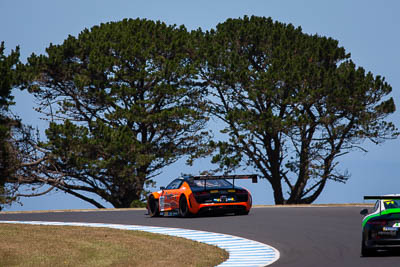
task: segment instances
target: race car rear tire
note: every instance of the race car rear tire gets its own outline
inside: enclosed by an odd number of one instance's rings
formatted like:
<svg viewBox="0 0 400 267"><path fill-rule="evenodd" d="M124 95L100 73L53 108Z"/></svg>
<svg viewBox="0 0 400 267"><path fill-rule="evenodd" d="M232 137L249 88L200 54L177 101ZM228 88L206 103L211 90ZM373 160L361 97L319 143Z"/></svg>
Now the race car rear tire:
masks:
<svg viewBox="0 0 400 267"><path fill-rule="evenodd" d="M361 255L364 257L369 257L374 255L375 251L374 249L368 248L365 244L364 238L362 239L361 250Z"/></svg>
<svg viewBox="0 0 400 267"><path fill-rule="evenodd" d="M186 195L182 195L180 198L179 203L179 215L182 217L189 217L193 214L190 213L186 197L184 196Z"/></svg>
<svg viewBox="0 0 400 267"><path fill-rule="evenodd" d="M159 210L159 203L158 199L155 199L153 195L150 195L148 199L148 212L151 217L158 217L160 215Z"/></svg>

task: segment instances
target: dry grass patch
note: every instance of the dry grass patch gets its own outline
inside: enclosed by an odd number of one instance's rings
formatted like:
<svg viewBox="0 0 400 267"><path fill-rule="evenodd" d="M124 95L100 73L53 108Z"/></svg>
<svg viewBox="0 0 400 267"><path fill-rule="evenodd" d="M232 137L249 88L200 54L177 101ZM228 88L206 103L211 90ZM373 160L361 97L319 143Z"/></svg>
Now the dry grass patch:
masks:
<svg viewBox="0 0 400 267"><path fill-rule="evenodd" d="M228 253L216 247L180 238L137 231L99 228L64 226L44 226L32 225L0 224L0 266L150 266L162 266L166 265L173 266L214 266L228 259Z"/></svg>

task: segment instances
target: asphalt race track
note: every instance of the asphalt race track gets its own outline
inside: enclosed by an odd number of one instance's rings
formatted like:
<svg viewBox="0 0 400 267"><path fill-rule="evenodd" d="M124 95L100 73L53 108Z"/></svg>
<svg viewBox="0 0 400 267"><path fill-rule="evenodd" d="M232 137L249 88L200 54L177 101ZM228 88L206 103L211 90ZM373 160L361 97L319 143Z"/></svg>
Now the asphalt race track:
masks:
<svg viewBox="0 0 400 267"><path fill-rule="evenodd" d="M374 257L364 258L360 256L361 228L361 216L359 212L363 207L286 207L282 208L273 207L269 208L253 208L249 216L218 216L187 218L166 217L152 218L145 215L145 210L72 212L32 213L0 213L0 220L51 221L108 223L174 227L223 233L242 237L258 241L272 246L280 251L280 259L270 266L347 266L351 267L362 266L400 266L400 253L381 253Z"/></svg>

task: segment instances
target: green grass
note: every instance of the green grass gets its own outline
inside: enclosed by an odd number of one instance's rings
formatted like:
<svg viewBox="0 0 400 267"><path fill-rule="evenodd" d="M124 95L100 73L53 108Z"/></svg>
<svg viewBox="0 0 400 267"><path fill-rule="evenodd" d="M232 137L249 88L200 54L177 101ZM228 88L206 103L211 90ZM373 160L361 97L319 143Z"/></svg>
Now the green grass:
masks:
<svg viewBox="0 0 400 267"><path fill-rule="evenodd" d="M228 253L216 247L181 238L136 231L99 228L60 226L48 226L5 224L0 224L0 266L150 266L202 266L214 266L228 259Z"/></svg>

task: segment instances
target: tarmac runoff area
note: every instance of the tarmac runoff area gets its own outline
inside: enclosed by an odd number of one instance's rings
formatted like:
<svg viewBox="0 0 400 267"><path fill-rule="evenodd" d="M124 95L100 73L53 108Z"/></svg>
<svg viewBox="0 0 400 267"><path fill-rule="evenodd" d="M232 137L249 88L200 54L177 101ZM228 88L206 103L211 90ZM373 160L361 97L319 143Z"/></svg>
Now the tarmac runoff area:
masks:
<svg viewBox="0 0 400 267"><path fill-rule="evenodd" d="M222 263L217 267L240 266L252 267L259 266L266 266L271 264L278 260L280 256L280 254L278 250L268 245L255 241L231 235L208 232L202 231L173 228L148 226L132 225L111 224L95 223L83 223L61 222L31 221L0 221L0 223L41 225L64 226L102 227L126 230L132 230L149 232L153 233L180 237L216 246L225 250L229 253L229 259Z"/></svg>

